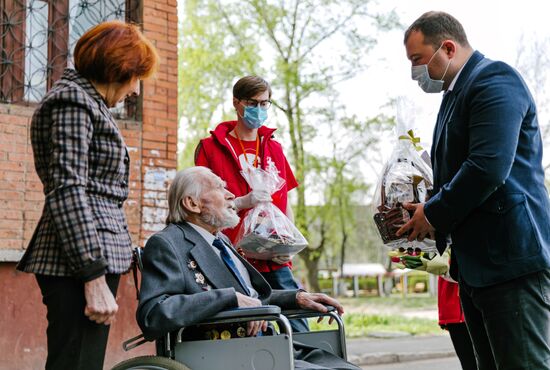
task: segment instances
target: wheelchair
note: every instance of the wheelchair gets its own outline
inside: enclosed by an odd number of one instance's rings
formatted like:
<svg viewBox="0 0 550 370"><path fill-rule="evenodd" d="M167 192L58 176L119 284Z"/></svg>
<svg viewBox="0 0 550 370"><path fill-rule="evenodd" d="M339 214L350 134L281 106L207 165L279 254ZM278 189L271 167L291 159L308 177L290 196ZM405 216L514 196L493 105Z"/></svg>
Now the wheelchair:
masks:
<svg viewBox="0 0 550 370"><path fill-rule="evenodd" d="M294 368L293 343L295 341L322 349L347 360L344 325L342 320L333 307L329 307L326 313L304 309L283 311L277 306L261 306L249 308L240 308L223 311L192 327L181 328L175 332L169 333L156 341L157 355L135 357L121 362L113 367L112 370L186 370L251 369L289 370ZM273 330L272 335L212 340L188 340L185 335L194 328L205 325L209 326L242 323L261 320L276 323L278 330ZM293 333L288 320L315 317L332 317L337 324L335 329L310 332ZM126 352L148 341L142 334L123 342L123 348ZM141 248L135 248L135 262L134 277L137 283L137 270L141 270Z"/></svg>

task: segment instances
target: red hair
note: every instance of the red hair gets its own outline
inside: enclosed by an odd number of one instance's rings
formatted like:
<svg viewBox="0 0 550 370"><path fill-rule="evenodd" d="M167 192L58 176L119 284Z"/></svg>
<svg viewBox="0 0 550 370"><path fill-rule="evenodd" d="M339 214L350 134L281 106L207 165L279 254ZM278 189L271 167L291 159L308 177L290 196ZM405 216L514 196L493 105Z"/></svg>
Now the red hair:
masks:
<svg viewBox="0 0 550 370"><path fill-rule="evenodd" d="M157 71L159 63L159 57L155 47L141 32L137 26L120 21L115 20L101 23L88 30L78 41L75 47L74 54L75 69L84 77L98 83L126 82L136 78L142 79L152 76Z"/></svg>

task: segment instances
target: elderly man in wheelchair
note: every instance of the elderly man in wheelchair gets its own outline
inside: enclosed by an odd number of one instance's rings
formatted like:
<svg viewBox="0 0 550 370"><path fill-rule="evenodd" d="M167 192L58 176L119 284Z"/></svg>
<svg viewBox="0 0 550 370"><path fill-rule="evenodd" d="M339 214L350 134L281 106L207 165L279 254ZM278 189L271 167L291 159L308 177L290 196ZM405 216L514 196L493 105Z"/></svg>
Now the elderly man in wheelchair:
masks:
<svg viewBox="0 0 550 370"><path fill-rule="evenodd" d="M145 339L157 341L157 353L164 357L149 365L146 358L132 359L117 365L115 369L219 369L360 369L345 360L345 342L342 323L339 317L343 312L342 306L334 299L325 295L303 291L273 290L258 272L243 258L239 255L219 230L235 226L239 221L233 202L234 196L226 190L224 182L205 167L193 167L178 172L169 189L169 211L166 228L151 237L144 248L142 259L142 278L137 318ZM321 332L315 337L305 332L292 334L287 318L310 317L328 316L338 322L337 336ZM276 322L280 331L275 330L271 322Z"/></svg>

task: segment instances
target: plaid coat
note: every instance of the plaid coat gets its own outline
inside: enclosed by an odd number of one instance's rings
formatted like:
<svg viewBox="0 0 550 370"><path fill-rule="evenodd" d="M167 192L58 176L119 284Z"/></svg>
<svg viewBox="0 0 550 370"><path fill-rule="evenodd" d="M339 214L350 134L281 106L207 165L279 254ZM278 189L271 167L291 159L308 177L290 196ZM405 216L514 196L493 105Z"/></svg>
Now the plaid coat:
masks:
<svg viewBox="0 0 550 370"><path fill-rule="evenodd" d="M71 276L88 281L107 273L122 273L128 271L131 261L132 245L122 205L128 194L129 157L126 146L115 122L103 99L90 82L71 69L66 69L62 77L45 96L33 116L31 126L31 137L36 171L44 187L45 203L41 217L26 252L16 268L22 271L54 276Z"/></svg>

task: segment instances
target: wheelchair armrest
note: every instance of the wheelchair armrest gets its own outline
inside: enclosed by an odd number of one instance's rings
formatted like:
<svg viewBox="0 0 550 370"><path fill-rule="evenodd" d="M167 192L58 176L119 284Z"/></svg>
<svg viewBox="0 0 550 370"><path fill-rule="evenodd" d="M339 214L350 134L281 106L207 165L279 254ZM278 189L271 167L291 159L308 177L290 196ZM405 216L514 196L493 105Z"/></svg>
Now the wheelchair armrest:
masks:
<svg viewBox="0 0 550 370"><path fill-rule="evenodd" d="M277 322L282 326L284 331L292 339L292 332L289 321L285 316L281 315L281 311L280 307L272 305L265 305L265 306L238 308L222 311L217 314L202 321L194 325L221 324L240 322L257 321L264 320ZM177 330L176 340L178 343L182 341L182 336L186 328L184 327Z"/></svg>
<svg viewBox="0 0 550 370"><path fill-rule="evenodd" d="M316 310L308 309L297 309L283 310L282 313L285 316L290 319L299 318L319 317L322 316L331 316L337 313L335 307L328 305L324 306L329 310L326 312L321 312Z"/></svg>
<svg viewBox="0 0 550 370"><path fill-rule="evenodd" d="M264 306L252 307L236 308L222 311L215 315L200 323L209 323L213 321L231 319L248 318L252 319L257 316L272 316L280 315L281 311L280 307L271 305Z"/></svg>

